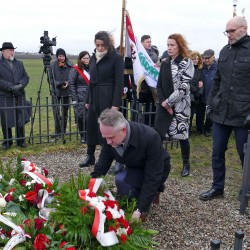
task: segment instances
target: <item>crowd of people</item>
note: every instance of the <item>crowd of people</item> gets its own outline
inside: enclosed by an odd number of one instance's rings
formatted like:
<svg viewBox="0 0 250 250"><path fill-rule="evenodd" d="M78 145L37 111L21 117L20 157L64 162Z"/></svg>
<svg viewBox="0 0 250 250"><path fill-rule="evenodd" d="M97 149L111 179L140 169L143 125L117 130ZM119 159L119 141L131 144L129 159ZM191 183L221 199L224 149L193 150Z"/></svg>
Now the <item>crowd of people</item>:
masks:
<svg viewBox="0 0 250 250"><path fill-rule="evenodd" d="M51 91L52 103L61 104L62 109L57 106L53 109L55 124L55 136L65 133L67 126L67 121L70 98L73 104L77 126L80 134L82 143L87 143L87 153L83 161L79 165L81 169L94 165L94 170L91 174L93 178L106 175L110 169L113 161L116 161L115 178L118 195L137 198L137 208L132 215L134 219L142 218L147 212L151 203L158 203L160 194L164 189L164 184L170 172L170 155L162 146L162 142L166 137L179 140L183 165L181 176L186 178L190 173L190 135L199 135L210 136L212 132L213 143L212 162L213 180L211 189L201 194L199 198L204 201L223 196L226 170L225 163L225 155L230 134L234 131L237 149L243 168L244 156L243 148L247 140L247 129L243 125L246 117L250 112L250 88L248 84L250 77L250 38L247 34L247 22L244 17L236 16L227 22L225 32L229 43L223 47L217 60L213 49L208 49L203 52L191 51L186 40L181 34L175 33L168 36L167 41L167 49L161 56L159 76L156 88L149 87L144 79L138 94L131 74L125 76L126 60L115 49L113 39L107 31L101 31L96 34L94 39L95 49L92 55L87 51L81 51L77 59L77 64L73 65L68 59L65 51L60 47L56 53L56 60L51 63L55 91ZM0 101L1 107L13 107L13 96L16 105L20 107L25 99L25 88L30 80L22 63L14 57L14 46L6 41L2 46L2 58L0 62ZM13 118L17 119L17 144L22 147L26 147L24 139L23 128L26 121L19 116L20 108L15 116L12 111L1 109L1 122L4 138L3 149L9 149L13 143L11 129L14 125ZM133 100L146 105L146 113L153 102L153 115L148 114L143 124L127 120L119 110L124 93L125 85L126 91ZM152 46L150 35L142 35L141 42L152 61L157 64L159 57L159 52L156 46ZM95 157L96 145L101 145L101 152L97 161ZM192 125L195 116L196 126ZM148 121L153 120L153 124Z"/></svg>

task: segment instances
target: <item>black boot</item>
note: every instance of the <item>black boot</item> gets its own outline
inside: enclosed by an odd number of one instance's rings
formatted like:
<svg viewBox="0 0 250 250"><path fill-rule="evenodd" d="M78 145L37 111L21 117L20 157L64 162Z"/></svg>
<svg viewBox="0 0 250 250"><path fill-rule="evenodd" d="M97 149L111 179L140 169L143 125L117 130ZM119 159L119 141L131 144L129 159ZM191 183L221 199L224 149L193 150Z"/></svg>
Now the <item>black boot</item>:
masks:
<svg viewBox="0 0 250 250"><path fill-rule="evenodd" d="M180 140L181 151L183 162L183 168L181 172L181 176L184 177L188 176L190 171L190 165L189 161L190 155L190 145L188 139L182 141Z"/></svg>
<svg viewBox="0 0 250 250"><path fill-rule="evenodd" d="M82 163L79 164L80 169L81 168L85 167L89 167L90 165L94 165L95 163L95 156L93 155L89 155L89 153Z"/></svg>
<svg viewBox="0 0 250 250"><path fill-rule="evenodd" d="M188 176L189 174L190 168L190 164L188 163L184 164L183 163L183 168L181 172L181 176L184 177Z"/></svg>

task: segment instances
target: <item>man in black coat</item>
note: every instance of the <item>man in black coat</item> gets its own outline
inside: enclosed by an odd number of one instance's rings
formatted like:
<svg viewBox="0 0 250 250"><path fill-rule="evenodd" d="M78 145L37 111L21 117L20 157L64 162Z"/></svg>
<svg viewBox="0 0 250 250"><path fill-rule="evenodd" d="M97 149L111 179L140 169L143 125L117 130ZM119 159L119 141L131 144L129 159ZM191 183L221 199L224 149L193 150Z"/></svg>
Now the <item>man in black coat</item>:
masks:
<svg viewBox="0 0 250 250"><path fill-rule="evenodd" d="M2 53L2 57L0 60L0 108L1 123L4 139L2 146L3 150L9 149L13 143L12 138L12 127L15 127L16 129L17 146L26 147L24 129L24 125L29 121L29 115L27 107L23 108L19 108L22 106L27 106L25 99L25 91L24 89L27 85L29 81L29 78L25 70L23 63L14 57L14 50L16 49L11 42L4 42L0 50ZM6 109L3 107L7 107Z"/></svg>
<svg viewBox="0 0 250 250"><path fill-rule="evenodd" d="M250 86L249 82L250 76L250 38L247 34L247 22L244 17L236 16L228 21L224 34L228 37L228 44L221 50L218 61L218 68L207 101L207 114L209 114L213 122L213 146L212 159L213 179L212 188L200 195L200 200L209 200L224 195L225 174L226 170L225 165L225 155L229 138L232 131L234 130L237 150L243 167L244 157L244 153L243 151L244 145L247 141L248 131L244 126L244 122L248 114L250 114Z"/></svg>
<svg viewBox="0 0 250 250"><path fill-rule="evenodd" d="M163 148L161 139L157 132L152 128L146 125L134 122L128 122L124 117L122 113L116 110L110 109L106 109L101 114L99 118L100 130L105 142L102 147L99 159L94 168L94 172L91 173L93 178L106 175L114 159L115 160L125 165L122 171L116 175L115 179L117 188L117 194L119 195L137 199L137 208L133 214L133 219L139 219L142 213L146 213L149 210L151 203L156 201L159 197L159 193L164 191L164 184L169 174L171 166L170 163L170 157L167 151Z"/></svg>

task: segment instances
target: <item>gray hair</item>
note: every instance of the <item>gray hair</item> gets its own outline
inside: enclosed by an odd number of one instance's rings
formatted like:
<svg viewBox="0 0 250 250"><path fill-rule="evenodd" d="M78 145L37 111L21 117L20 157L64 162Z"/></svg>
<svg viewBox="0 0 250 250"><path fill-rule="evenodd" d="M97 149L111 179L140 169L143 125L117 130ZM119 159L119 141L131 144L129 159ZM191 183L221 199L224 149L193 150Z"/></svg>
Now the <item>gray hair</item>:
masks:
<svg viewBox="0 0 250 250"><path fill-rule="evenodd" d="M128 122L124 117L122 113L116 110L112 109L105 109L100 115L98 119L99 124L101 123L102 125L114 127L113 128L117 131L123 128L127 127Z"/></svg>

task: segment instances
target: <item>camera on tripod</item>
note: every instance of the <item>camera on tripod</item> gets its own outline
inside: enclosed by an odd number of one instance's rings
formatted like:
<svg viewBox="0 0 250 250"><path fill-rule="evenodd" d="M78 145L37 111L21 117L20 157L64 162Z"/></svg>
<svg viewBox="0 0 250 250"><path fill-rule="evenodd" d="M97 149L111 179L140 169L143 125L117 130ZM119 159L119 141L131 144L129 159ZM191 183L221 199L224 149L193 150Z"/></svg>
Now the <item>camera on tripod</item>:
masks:
<svg viewBox="0 0 250 250"><path fill-rule="evenodd" d="M41 37L40 38L40 42L42 45L38 53L43 53L43 61L44 65L49 65L52 58L51 59L51 55L53 55L53 50L52 46L56 46L56 37L52 38L52 40L51 41L48 35L48 31L44 31L44 35Z"/></svg>

